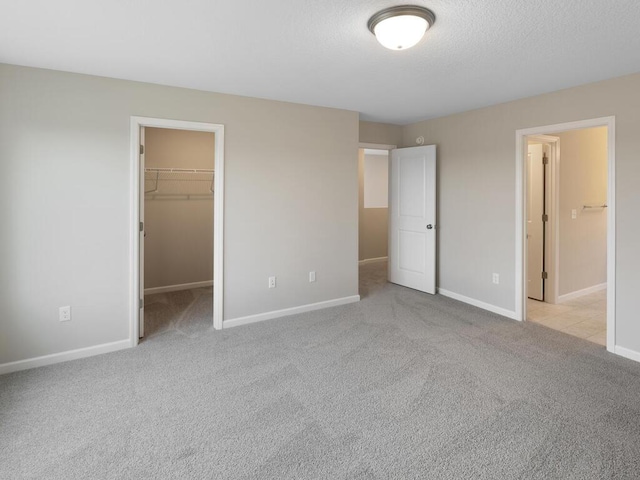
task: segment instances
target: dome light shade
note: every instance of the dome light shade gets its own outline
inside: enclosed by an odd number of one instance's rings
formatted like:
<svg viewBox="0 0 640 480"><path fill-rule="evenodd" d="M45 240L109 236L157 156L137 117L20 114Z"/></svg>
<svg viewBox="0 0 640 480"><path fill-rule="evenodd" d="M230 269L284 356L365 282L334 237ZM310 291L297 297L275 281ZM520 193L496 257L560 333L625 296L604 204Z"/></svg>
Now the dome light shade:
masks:
<svg viewBox="0 0 640 480"><path fill-rule="evenodd" d="M396 50L401 50L409 48L417 44L422 39L427 29L435 22L435 15L429 10L425 8L416 6L396 6L381 11L372 16L368 23L368 28L376 37L380 44L389 49Z"/></svg>

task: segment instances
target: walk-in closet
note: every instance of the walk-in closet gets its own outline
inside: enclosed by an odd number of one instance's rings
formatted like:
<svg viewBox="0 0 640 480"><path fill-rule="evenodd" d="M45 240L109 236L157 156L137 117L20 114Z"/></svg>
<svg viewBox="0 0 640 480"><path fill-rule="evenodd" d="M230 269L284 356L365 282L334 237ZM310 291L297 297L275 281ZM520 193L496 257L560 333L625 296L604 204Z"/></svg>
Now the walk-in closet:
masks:
<svg viewBox="0 0 640 480"><path fill-rule="evenodd" d="M144 227L144 338L150 339L157 335L170 332L192 334L199 328L211 328L213 297L213 274L214 184L214 157L215 133L207 132L146 127L144 131L144 203L143 207Z"/></svg>

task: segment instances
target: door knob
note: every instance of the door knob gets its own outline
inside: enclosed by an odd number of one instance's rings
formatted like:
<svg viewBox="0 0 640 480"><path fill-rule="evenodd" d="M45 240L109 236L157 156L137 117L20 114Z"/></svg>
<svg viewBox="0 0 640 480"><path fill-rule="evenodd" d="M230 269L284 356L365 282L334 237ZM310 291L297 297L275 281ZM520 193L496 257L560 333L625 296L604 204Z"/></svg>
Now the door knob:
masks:
<svg viewBox="0 0 640 480"><path fill-rule="evenodd" d="M429 230L433 228L433 225L432 224L428 224L426 227L428 230L429 228Z"/></svg>

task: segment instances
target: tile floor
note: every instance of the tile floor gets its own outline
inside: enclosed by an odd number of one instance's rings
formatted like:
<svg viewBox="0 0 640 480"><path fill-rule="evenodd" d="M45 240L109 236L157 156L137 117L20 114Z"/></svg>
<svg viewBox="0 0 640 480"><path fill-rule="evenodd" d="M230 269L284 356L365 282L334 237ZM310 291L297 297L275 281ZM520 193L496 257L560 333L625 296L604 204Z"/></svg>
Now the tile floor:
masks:
<svg viewBox="0 0 640 480"><path fill-rule="evenodd" d="M561 304L551 304L529 299L527 303L527 320L531 321L568 334L579 337L604 346L606 345L606 289L574 299Z"/></svg>

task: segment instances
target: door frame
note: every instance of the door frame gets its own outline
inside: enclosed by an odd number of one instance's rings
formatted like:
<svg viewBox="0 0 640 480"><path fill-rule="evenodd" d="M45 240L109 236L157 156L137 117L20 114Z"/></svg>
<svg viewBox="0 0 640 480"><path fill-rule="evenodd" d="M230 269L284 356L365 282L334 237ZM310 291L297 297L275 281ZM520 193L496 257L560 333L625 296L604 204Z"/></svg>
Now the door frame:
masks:
<svg viewBox="0 0 640 480"><path fill-rule="evenodd" d="M223 281L224 199L224 125L217 124L135 116L131 116L130 121L130 273L130 336L131 346L136 346L139 342L139 328L140 254L139 216L140 202L145 200L141 195L140 180L140 127L149 127L196 131L210 132L215 134L214 185L214 207L213 256L214 260L213 277L213 328L219 330L223 328Z"/></svg>
<svg viewBox="0 0 640 480"><path fill-rule="evenodd" d="M559 133L564 131L607 126L607 160L608 174L607 197L607 332L606 347L608 351L615 352L615 282L616 260L615 181L615 116L609 116L578 121L522 129L516 130L516 229L515 233L516 249L515 276L516 280L515 291L515 306L516 320L522 321L526 320L526 296L527 262L526 235L526 189L527 185L526 172L526 137L539 135Z"/></svg>
<svg viewBox="0 0 640 480"><path fill-rule="evenodd" d="M357 163L359 160L360 150L370 149L381 150L387 150L388 154L388 170L387 174L389 179L389 174L391 155L391 151L397 148L397 145L368 143L360 142L358 148ZM360 236L360 227L359 229L360 221L360 210L358 207L358 266L362 265L366 263L373 263L379 261L388 261L388 251L386 257L376 258L377 259L360 260L359 256ZM388 227L387 234L388 236L389 229ZM357 187L360 188L360 185Z"/></svg>
<svg viewBox="0 0 640 480"><path fill-rule="evenodd" d="M366 143L359 143L358 149L369 149L386 150L390 151L394 149L399 148L395 145L384 144Z"/></svg>
<svg viewBox="0 0 640 480"><path fill-rule="evenodd" d="M549 273L544 285L544 301L553 304L557 303L559 295L559 191L560 173L559 169L560 153L560 137L545 135L527 135L527 139L534 140L550 147L548 168L545 177L546 196L545 201L545 212L548 216L548 227L545 231L545 252L544 269Z"/></svg>

